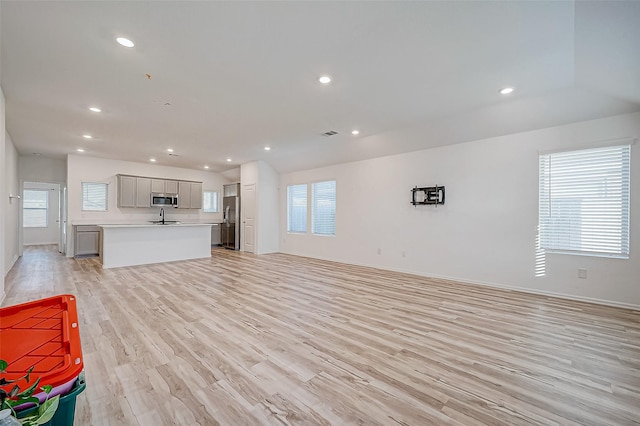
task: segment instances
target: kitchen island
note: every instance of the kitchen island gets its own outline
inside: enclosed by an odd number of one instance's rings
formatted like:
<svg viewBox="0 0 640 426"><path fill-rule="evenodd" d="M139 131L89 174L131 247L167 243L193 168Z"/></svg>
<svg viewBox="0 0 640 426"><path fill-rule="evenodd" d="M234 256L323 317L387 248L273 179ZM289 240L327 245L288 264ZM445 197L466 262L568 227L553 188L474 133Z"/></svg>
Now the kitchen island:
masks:
<svg viewBox="0 0 640 426"><path fill-rule="evenodd" d="M100 254L103 268L110 268L202 258L211 257L211 224L191 224L181 223L160 225L162 224L121 224L99 225L102 230L101 247Z"/></svg>

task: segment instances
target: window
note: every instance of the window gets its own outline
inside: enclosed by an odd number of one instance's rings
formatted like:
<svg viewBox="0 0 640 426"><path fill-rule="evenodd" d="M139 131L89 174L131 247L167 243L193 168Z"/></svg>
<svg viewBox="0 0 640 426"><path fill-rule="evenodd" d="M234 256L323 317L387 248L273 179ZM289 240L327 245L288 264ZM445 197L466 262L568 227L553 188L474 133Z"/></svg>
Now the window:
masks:
<svg viewBox="0 0 640 426"><path fill-rule="evenodd" d="M48 227L48 204L49 190L33 189L25 189L23 193L23 227Z"/></svg>
<svg viewBox="0 0 640 426"><path fill-rule="evenodd" d="M108 189L108 184L104 183L100 183L82 182L82 211L107 211Z"/></svg>
<svg viewBox="0 0 640 426"><path fill-rule="evenodd" d="M336 194L336 181L327 181L312 184L312 230L313 234L328 235L335 235Z"/></svg>
<svg viewBox="0 0 640 426"><path fill-rule="evenodd" d="M300 185L287 186L287 232L307 233L307 184L302 184Z"/></svg>
<svg viewBox="0 0 640 426"><path fill-rule="evenodd" d="M216 213L220 211L219 202L219 191L203 191L203 212L210 213Z"/></svg>
<svg viewBox="0 0 640 426"><path fill-rule="evenodd" d="M540 155L539 160L539 223L541 249L569 253L610 256L628 258L629 252L630 145L626 145Z"/></svg>

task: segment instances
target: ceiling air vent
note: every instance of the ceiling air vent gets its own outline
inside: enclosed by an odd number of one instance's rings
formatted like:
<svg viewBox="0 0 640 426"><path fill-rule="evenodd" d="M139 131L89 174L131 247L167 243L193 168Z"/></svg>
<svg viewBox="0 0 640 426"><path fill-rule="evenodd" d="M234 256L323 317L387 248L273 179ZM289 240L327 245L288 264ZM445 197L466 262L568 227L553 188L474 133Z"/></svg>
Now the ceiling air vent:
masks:
<svg viewBox="0 0 640 426"><path fill-rule="evenodd" d="M322 133L322 136L328 137L333 136L338 134L338 132L336 131L329 131Z"/></svg>

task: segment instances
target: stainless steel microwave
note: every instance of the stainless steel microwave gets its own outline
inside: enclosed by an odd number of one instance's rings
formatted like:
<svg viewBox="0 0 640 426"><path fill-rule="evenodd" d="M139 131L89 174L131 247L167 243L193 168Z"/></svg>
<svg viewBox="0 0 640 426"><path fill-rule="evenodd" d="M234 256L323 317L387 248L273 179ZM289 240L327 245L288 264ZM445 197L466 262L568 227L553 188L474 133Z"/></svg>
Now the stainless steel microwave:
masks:
<svg viewBox="0 0 640 426"><path fill-rule="evenodd" d="M178 207L178 194L169 194L151 193L151 205L161 207Z"/></svg>

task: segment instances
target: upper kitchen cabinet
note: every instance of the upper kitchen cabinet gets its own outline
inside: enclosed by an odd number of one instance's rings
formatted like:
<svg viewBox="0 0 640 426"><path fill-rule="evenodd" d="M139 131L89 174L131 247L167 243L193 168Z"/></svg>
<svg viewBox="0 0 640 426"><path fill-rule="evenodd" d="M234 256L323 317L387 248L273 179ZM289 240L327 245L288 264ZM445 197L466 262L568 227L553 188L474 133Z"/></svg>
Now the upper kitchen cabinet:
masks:
<svg viewBox="0 0 640 426"><path fill-rule="evenodd" d="M165 193L170 194L177 194L178 192L178 181L172 180L166 180L165 183Z"/></svg>
<svg viewBox="0 0 640 426"><path fill-rule="evenodd" d="M136 177L130 176L124 176L118 175L118 207L136 207Z"/></svg>
<svg viewBox="0 0 640 426"><path fill-rule="evenodd" d="M166 194L178 194L178 208L191 209L202 209L203 186L202 182L167 180L148 177L144 177L123 175L117 175L118 183L118 192L117 197L118 203L118 207L126 207L151 208L151 193Z"/></svg>
<svg viewBox="0 0 640 426"><path fill-rule="evenodd" d="M186 182L180 181L178 184L178 208L193 209L202 209L203 184L200 182Z"/></svg>
<svg viewBox="0 0 640 426"><path fill-rule="evenodd" d="M165 182L167 181L160 179L151 179L151 192L154 193L162 194L168 191L165 190L166 185Z"/></svg>
<svg viewBox="0 0 640 426"><path fill-rule="evenodd" d="M151 178L137 177L136 180L136 207L151 207L151 196L150 198L151 190Z"/></svg>
<svg viewBox="0 0 640 426"><path fill-rule="evenodd" d="M203 184L198 182L192 182L190 186L191 186L190 191L190 208L195 209L202 209L203 191Z"/></svg>
<svg viewBox="0 0 640 426"><path fill-rule="evenodd" d="M191 208L191 182L187 182L179 181L178 184L178 208Z"/></svg>
<svg viewBox="0 0 640 426"><path fill-rule="evenodd" d="M161 194L178 194L178 181L173 180L155 179L151 179L151 192Z"/></svg>

